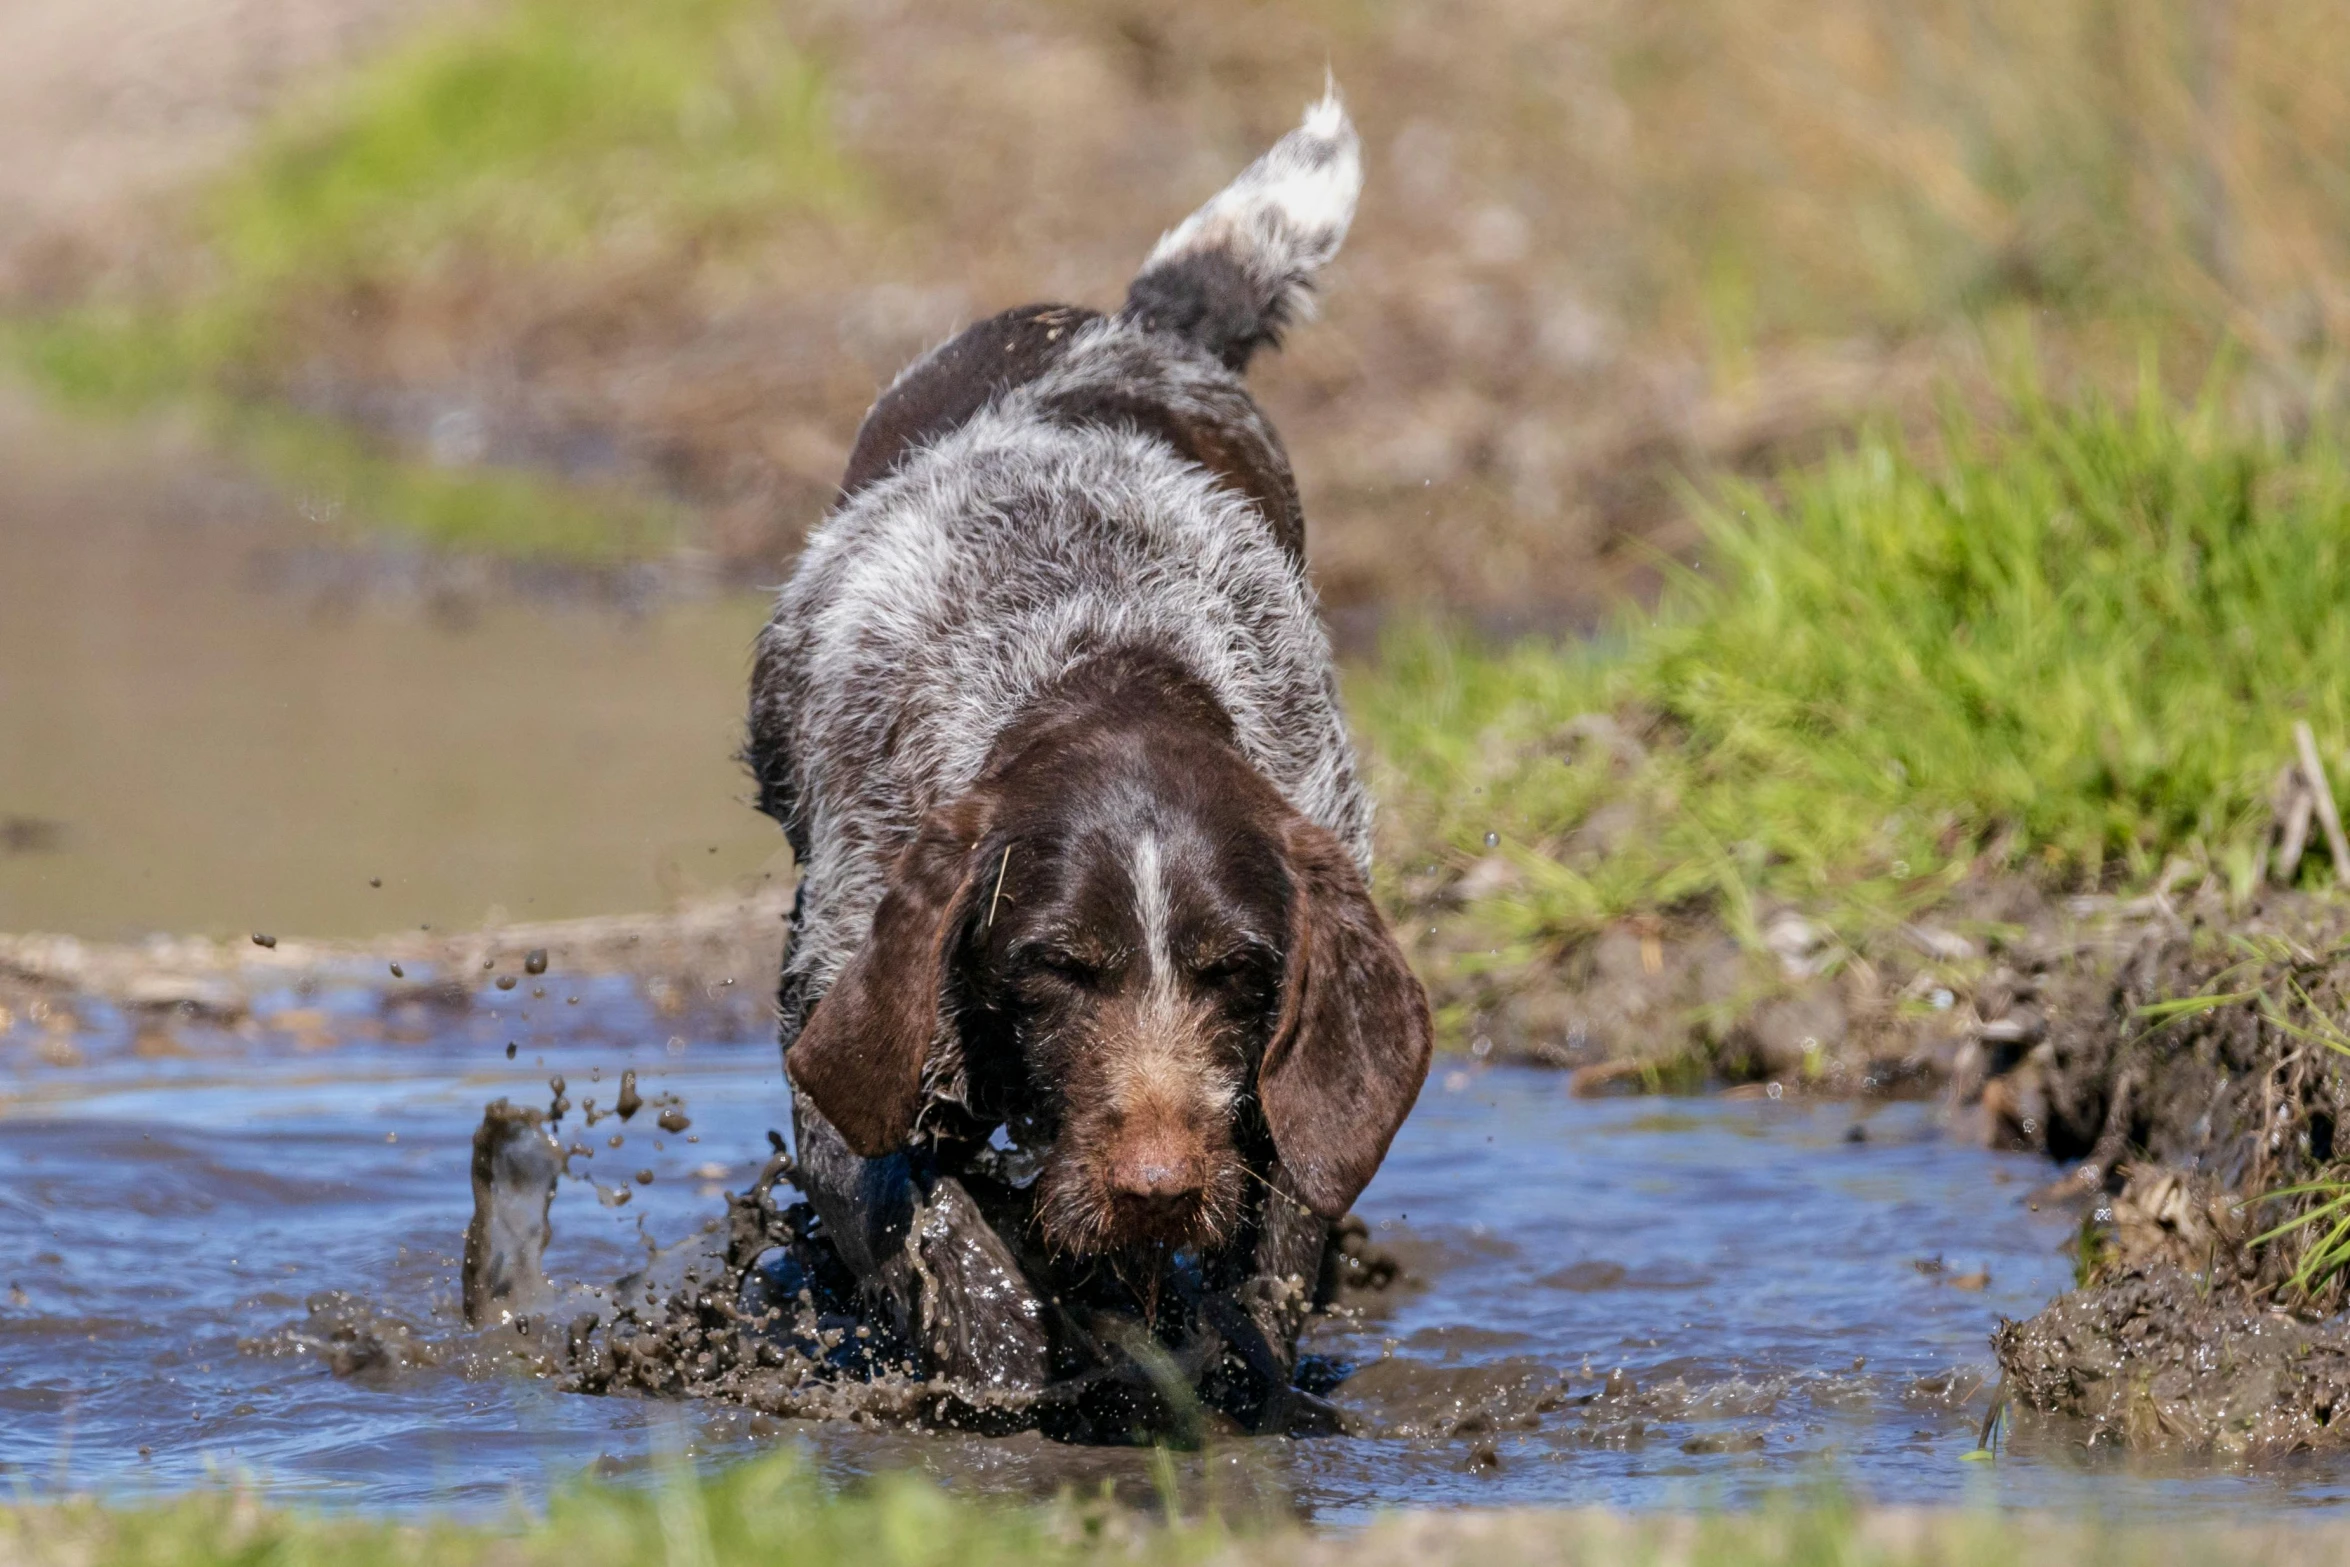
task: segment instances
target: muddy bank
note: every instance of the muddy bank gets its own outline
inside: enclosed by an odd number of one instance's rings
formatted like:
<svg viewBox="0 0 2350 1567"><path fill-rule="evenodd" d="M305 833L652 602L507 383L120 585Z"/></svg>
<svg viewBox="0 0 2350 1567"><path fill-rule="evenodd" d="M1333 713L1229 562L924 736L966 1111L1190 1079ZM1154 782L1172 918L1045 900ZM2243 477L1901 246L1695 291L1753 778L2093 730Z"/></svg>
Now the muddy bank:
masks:
<svg viewBox="0 0 2350 1567"><path fill-rule="evenodd" d="M35 1039L34 1057L51 1065L74 1065L103 1014L128 1021L136 1054L180 1054L182 1030L224 1030L254 1041L284 1037L304 1049L330 1046L352 1030L349 1007L330 1013L321 1002L358 996L385 1038L452 1013L524 1002L576 1005L578 988L591 981L620 981L633 988L654 1017L720 1032L757 1031L769 1017L789 902L788 892L699 902L665 913L508 925L463 933L403 932L364 941L304 940L260 931L241 941L161 937L135 944L92 942L69 936L0 934L0 1037L21 1021Z"/></svg>
<svg viewBox="0 0 2350 1567"><path fill-rule="evenodd" d="M2141 897L2059 896L2022 877L1978 877L1911 919L1851 944L1795 906L1764 907L1744 941L1718 916L1627 919L1567 952L1515 966L1491 961L1493 940L1478 903L1510 897L1516 872L1499 855L1456 873L1434 867L1403 880L1395 917L1453 1044L1475 1057L1566 1067L1587 1091L1730 1085L1837 1096L1934 1091L1951 1084L1960 1105L1986 1107L1985 1136L2016 1147L2040 1146L2009 1108L2014 1086L1983 1093L2048 1039L2052 1017L2089 1005L2132 952L2189 916L2228 921L2224 908L2164 888Z"/></svg>
<svg viewBox="0 0 2350 1567"><path fill-rule="evenodd" d="M2350 1100L2343 1021L2350 971L2350 916L2335 902L2277 897L2240 912L2195 899L2144 930L2119 960L2051 976L2045 1035L1976 1091L1991 1124L2071 1167L2053 1193L2083 1208L2076 1267L2083 1285L2028 1321L2004 1323L1994 1342L2016 1406L2085 1420L2088 1440L2260 1460L2299 1450L2350 1447L2350 1336L2338 1245L2346 1185L2336 1133Z"/></svg>

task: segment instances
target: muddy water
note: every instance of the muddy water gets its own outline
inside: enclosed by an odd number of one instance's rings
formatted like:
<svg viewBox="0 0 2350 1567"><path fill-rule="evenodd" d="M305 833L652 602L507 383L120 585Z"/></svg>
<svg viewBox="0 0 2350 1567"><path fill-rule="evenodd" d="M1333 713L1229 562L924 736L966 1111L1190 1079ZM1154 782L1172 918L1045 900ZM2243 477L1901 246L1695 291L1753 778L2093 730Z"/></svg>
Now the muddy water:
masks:
<svg viewBox="0 0 2350 1567"><path fill-rule="evenodd" d="M783 1115L773 1047L749 1008L656 1013L626 980L574 983L552 973L545 998L483 987L468 1005L388 1009L366 988L260 1001L305 1009L304 1043L183 1026L165 1056L128 1021L91 1009L76 1066L56 1067L25 1019L0 1043L0 1484L151 1490L247 1472L274 1490L362 1506L496 1506L589 1468L625 1475L680 1447L712 1464L788 1442L837 1477L914 1463L969 1488L1026 1495L1108 1479L1147 1496L1144 1456L1042 1442L773 1422L708 1407L560 1394L459 1322L457 1265L469 1208L470 1135L485 1099L545 1102L549 1075L608 1106L632 1069L645 1095L681 1097L691 1129L568 1116L562 1140L589 1148L556 1196L549 1270L558 1279L606 1280L717 1217L722 1189L748 1181ZM2025 1203L2044 1166L1942 1139L1926 1107L1572 1099L1556 1074L1501 1069L1440 1074L1360 1207L1409 1278L1308 1342L1353 1435L1227 1442L1185 1462L1186 1484L1234 1502L1345 1520L1390 1503L1731 1503L1830 1474L1878 1498L2193 1508L2262 1500L2330 1506L2350 1494L2339 1468L2158 1473L2085 1460L2059 1430L2026 1433L1993 1464L1967 1462L1986 1403L1987 1335L2000 1314L2027 1314L2065 1283L2064 1222Z"/></svg>
<svg viewBox="0 0 2350 1567"><path fill-rule="evenodd" d="M439 928L661 907L670 897L742 885L773 869L781 835L742 804L747 782L734 762L750 643L765 610L756 594L648 595L630 575L544 572L533 583L372 542L353 548L332 497L273 492L162 432L98 432L33 412L0 384L0 929L117 937L156 932L367 934L429 922Z"/></svg>

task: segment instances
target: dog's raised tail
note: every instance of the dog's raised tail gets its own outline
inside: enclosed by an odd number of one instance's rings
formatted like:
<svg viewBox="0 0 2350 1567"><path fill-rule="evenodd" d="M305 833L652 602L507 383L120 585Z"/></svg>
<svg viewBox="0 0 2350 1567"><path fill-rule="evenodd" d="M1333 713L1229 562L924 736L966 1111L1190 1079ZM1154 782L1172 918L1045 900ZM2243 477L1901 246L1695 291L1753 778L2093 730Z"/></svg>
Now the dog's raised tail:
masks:
<svg viewBox="0 0 2350 1567"><path fill-rule="evenodd" d="M1351 222L1362 182L1359 141L1333 85L1304 114L1303 121L1184 222L1161 238L1130 287L1123 315L1130 321L1190 338L1234 370L1242 370L1258 346L1277 345L1284 326L1311 313L1313 277L1337 254Z"/></svg>

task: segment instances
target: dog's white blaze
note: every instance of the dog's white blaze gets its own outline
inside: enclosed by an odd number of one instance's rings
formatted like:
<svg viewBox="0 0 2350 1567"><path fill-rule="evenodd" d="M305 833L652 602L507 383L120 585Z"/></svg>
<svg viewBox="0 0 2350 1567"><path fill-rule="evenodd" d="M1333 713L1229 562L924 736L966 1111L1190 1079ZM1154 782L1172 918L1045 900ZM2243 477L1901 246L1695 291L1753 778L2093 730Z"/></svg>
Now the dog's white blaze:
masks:
<svg viewBox="0 0 2350 1567"><path fill-rule="evenodd" d="M1181 991L1173 948L1171 899L1162 847L1155 834L1145 831L1135 842L1130 863L1134 908L1150 970L1148 987L1136 1022L1141 1036L1119 1055L1113 1077L1113 1099L1130 1112L1148 1104L1179 1113L1214 1115L1227 1110L1237 1097L1238 1085L1203 1059L1207 1031L1203 1019L1191 1014Z"/></svg>
<svg viewBox="0 0 2350 1567"><path fill-rule="evenodd" d="M1171 943L1169 938L1170 906L1157 836L1146 831L1135 841L1131 873L1136 915L1143 936L1143 947L1151 967L1151 987L1154 1003L1173 996Z"/></svg>

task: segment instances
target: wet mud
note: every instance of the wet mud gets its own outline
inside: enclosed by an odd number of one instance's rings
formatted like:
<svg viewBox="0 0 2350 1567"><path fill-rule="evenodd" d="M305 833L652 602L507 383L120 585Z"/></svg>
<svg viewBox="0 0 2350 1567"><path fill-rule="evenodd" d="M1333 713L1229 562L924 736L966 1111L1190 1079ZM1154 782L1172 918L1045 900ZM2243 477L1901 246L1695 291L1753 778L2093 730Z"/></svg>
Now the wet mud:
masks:
<svg viewBox="0 0 2350 1567"><path fill-rule="evenodd" d="M2343 1213L2325 1205L2347 1192L2336 1130L2349 1110L2350 918L2333 902L2278 895L2250 911L2184 899L2118 954L2059 957L2009 981L2045 1021L1952 1088L1972 1096L1989 1135L2042 1151L2068 1166L2047 1197L2081 1214L2074 1250L2080 1286L2027 1320L2002 1324L1994 1344L2016 1408L2083 1422L2087 1441L2256 1462L2350 1443L2349 1325L2341 1267L2321 1251Z"/></svg>
<svg viewBox="0 0 2350 1567"><path fill-rule="evenodd" d="M956 1178L939 1177L917 1191L870 1288L860 1289L813 1208L790 1190L793 1160L780 1143L754 1183L727 1198L725 1214L606 1286L554 1291L542 1270L553 1237L549 1211L566 1156L555 1142L568 1104L560 1076L548 1112L492 1101L473 1136L473 1212L462 1259L462 1306L469 1327L506 1324L542 1346L532 1359L567 1392L715 1399L769 1416L939 1427L998 1435L1029 1428L1071 1442L1199 1441L1212 1431L1329 1434L1341 1428L1337 1408L1293 1381L1295 1325L1276 1349L1249 1310L1248 1292L1211 1289L1182 1258L1145 1301L1104 1299L1102 1289L1038 1296L1017 1243ZM1336 1305L1342 1288L1386 1289L1401 1271L1358 1219L1341 1228L1325 1255L1320 1288L1293 1318ZM672 1104L657 1124L679 1132L690 1119ZM623 1076L623 1107L634 1092L634 1073Z"/></svg>
<svg viewBox="0 0 2350 1567"><path fill-rule="evenodd" d="M1438 1452L1457 1474L1492 1477L1535 1447L1549 1464L1571 1453L1675 1454L1687 1459L1762 1454L1791 1410L1863 1412L1886 1398L1969 1429L1989 1396L1989 1368L1959 1366L1889 1384L1859 1357L1807 1372L1723 1370L1685 1357L1645 1366L1565 1366L1542 1352L1541 1335L1431 1321L1412 1334L1413 1354L1388 1335L1372 1358L1337 1347L1375 1336L1439 1279L1494 1262L1533 1272L1531 1290L1648 1301L1663 1311L1710 1282L1703 1267L1654 1261L1639 1267L1586 1259L1554 1268L1556 1235L1503 1241L1478 1223L1442 1242L1402 1233L1384 1244L1360 1215L1333 1228L1302 1335L1308 1352L1280 1368L1273 1399L1245 1348L1250 1329L1180 1279L1153 1321L1135 1312L1094 1312L1077 1333L1085 1353L1069 1355L1070 1321L1045 1324L1011 1245L957 1180L937 1180L895 1230L905 1277L912 1303L858 1288L811 1205L793 1199L793 1162L780 1137L756 1179L668 1247L648 1245L641 1265L605 1284L555 1288L540 1276L566 1085L557 1077L549 1113L492 1102L474 1135L475 1210L462 1265L467 1322L496 1331L464 1342L456 1360L527 1371L567 1393L716 1405L783 1422L818 1422L918 1439L952 1432L998 1440L1026 1431L1060 1444L1211 1444L1271 1434ZM451 1351L339 1294L314 1311L309 1333L339 1376L367 1377L390 1365L440 1365ZM1632 1127L1667 1138L1706 1126L1701 1116L1634 1116ZM1941 1257L1913 1259L1905 1271L1930 1279L1946 1272ZM1865 1146L1846 1134L1822 1146Z"/></svg>

